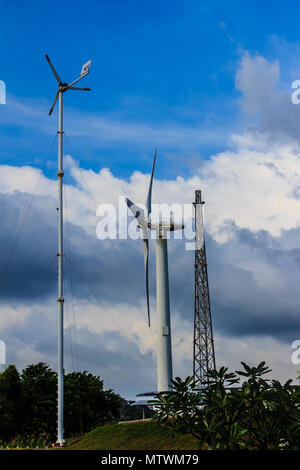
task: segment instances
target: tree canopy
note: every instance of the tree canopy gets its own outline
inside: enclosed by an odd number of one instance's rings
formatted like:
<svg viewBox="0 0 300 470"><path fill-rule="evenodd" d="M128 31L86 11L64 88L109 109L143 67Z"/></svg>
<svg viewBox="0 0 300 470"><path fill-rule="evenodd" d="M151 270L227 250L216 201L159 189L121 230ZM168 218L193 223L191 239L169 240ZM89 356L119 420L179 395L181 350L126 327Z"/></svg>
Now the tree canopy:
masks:
<svg viewBox="0 0 300 470"><path fill-rule="evenodd" d="M7 442L19 436L47 436L48 440L54 442L56 435L57 405L57 374L46 364L42 362L36 364L28 365L20 374L14 365L9 365L0 375L0 440ZM65 436L70 437L89 431L99 425L118 419L123 400L119 395L110 390L103 390L103 380L86 371L66 374L64 380L64 418Z"/></svg>

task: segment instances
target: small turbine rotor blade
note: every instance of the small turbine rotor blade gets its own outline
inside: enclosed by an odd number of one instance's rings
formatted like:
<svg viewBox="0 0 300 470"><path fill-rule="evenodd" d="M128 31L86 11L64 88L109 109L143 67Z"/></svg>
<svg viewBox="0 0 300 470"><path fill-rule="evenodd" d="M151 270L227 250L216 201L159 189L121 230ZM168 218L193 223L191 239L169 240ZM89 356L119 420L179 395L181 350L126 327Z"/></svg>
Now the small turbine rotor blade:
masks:
<svg viewBox="0 0 300 470"><path fill-rule="evenodd" d="M152 170L149 187L146 203L147 211L148 222L149 220L149 219L151 211L151 207L152 191L153 178L154 174L155 165L156 161L157 149L155 151L153 163Z"/></svg>
<svg viewBox="0 0 300 470"><path fill-rule="evenodd" d="M90 88L86 88L80 87L69 86L68 89L74 90L89 91L90 91Z"/></svg>
<svg viewBox="0 0 300 470"><path fill-rule="evenodd" d="M59 85L60 83L61 85L62 81L60 77L54 67L50 59L46 53L45 56L51 68L56 79Z"/></svg>
<svg viewBox="0 0 300 470"><path fill-rule="evenodd" d="M55 96L54 100L49 112L49 117L52 113L58 98L59 94L59 92L57 92Z"/></svg>

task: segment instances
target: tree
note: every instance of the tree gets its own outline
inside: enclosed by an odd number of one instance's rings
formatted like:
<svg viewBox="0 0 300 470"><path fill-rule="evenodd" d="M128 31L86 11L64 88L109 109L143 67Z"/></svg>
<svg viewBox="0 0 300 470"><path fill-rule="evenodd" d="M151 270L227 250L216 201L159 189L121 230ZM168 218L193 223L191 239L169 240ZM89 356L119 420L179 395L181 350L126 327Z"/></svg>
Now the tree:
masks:
<svg viewBox="0 0 300 470"><path fill-rule="evenodd" d="M15 366L11 365L6 368L6 370L0 373L0 417L1 415L0 424L0 436L7 441L19 433L22 428L22 420L21 422L23 400L20 376Z"/></svg>
<svg viewBox="0 0 300 470"><path fill-rule="evenodd" d="M20 374L14 366L9 366L4 372L0 373L0 440L7 442L18 437L22 442L53 441L56 437L57 405L57 374L46 364L42 362L36 364L28 365ZM112 421L118 418L122 404L122 398L111 390L103 390L103 380L85 371L83 372L75 372L65 375L64 412L65 437L69 437L89 431L95 427Z"/></svg>
<svg viewBox="0 0 300 470"><path fill-rule="evenodd" d="M39 435L43 433L48 433L54 440L56 431L57 410L56 409L57 387L57 375L49 366L42 362L25 367L21 374L21 378L23 394L23 411L24 417L23 428L23 432L30 435Z"/></svg>
<svg viewBox="0 0 300 470"><path fill-rule="evenodd" d="M228 373L228 369L224 367L209 372L209 380L205 389L197 390L197 386L192 377L187 377L184 381L177 377L173 382L173 390L162 394L154 402L157 408L157 413L156 417L160 423L165 423L175 432L183 433L187 432L198 438L200 448L227 449L300 449L300 389L291 385L291 379L282 386L279 381L266 379L262 377L270 371L263 361L256 367L250 367L242 362L244 370L233 373ZM241 386L236 387L242 377L244 381Z"/></svg>
<svg viewBox="0 0 300 470"><path fill-rule="evenodd" d="M122 402L122 398L111 390L103 391L103 381L100 377L94 376L86 371L82 372L73 372L65 376L65 429L66 435L71 436L80 433L86 432L97 426L104 424L118 418Z"/></svg>

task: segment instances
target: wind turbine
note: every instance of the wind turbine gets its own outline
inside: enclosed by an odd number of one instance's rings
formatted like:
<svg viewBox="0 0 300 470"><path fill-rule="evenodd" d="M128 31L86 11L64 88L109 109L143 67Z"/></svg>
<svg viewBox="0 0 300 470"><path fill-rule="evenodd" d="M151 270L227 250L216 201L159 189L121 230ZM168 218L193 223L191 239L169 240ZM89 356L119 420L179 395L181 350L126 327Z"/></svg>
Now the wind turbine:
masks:
<svg viewBox="0 0 300 470"><path fill-rule="evenodd" d="M156 230L156 293L158 326L157 343L157 392L169 391L172 387L172 377L173 379L172 362L171 329L169 290L168 262L167 239L167 232L185 228L182 224L175 224L171 215L168 221L159 220L155 221L151 221L152 204L151 206L153 180L157 151L156 149L154 157L149 187L146 202L146 215L144 210L136 205L130 200L126 198L127 205L137 220L138 226L142 232L142 237L144 256L146 287L146 291L148 318L148 323L150 328L149 286L148 279L149 241L148 240L148 230Z"/></svg>
<svg viewBox="0 0 300 470"><path fill-rule="evenodd" d="M58 180L59 197L58 204L58 251L57 255L58 259L58 341L58 384L57 439L57 443L60 447L64 445L64 379L63 356L63 305L64 301L63 292L63 210L63 184L62 180L64 175L63 167L63 93L69 90L77 90L90 91L90 89L72 86L88 74L91 62L89 61L83 65L80 75L78 78L69 84L63 82L54 67L47 54L45 56L50 66L58 84L58 89L48 115L51 115L58 99L59 100L58 139L58 170L57 174Z"/></svg>

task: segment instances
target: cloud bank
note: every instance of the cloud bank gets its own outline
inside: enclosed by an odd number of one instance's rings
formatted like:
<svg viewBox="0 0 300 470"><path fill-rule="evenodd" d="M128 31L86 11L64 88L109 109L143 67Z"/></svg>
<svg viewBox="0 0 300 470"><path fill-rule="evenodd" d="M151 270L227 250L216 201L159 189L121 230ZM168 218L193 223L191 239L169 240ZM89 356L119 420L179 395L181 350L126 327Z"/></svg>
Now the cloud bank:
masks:
<svg viewBox="0 0 300 470"><path fill-rule="evenodd" d="M300 269L300 164L296 126L299 110L290 100L290 96L279 87L280 67L278 62L269 62L263 57L244 54L236 74L236 87L241 92L240 103L242 118L252 122L243 133L230 135L231 147L200 162L190 177L154 180L153 203L192 203L195 189L201 189L205 200L205 221L208 267L213 319L216 342L217 364L238 368L240 360L252 364L265 360L279 379L295 378L298 367L291 363L291 343L300 337L299 295ZM153 323L151 330L147 328L142 248L139 240L98 240L96 234L97 218L96 209L100 203L110 203L118 207L120 196L127 195L137 203L144 202L149 175L136 171L127 180L117 176L107 167L98 172L84 169L70 156L66 156L65 216L65 289L66 307L65 338L66 368L88 369L104 378L104 384L133 399L137 393L156 389L156 380L155 295L155 267L154 240L150 248L150 286ZM7 340L7 358L21 367L36 360L45 360L55 368L56 354L56 249L57 195L56 182L31 166L17 167L2 165L0 171L0 215L2 223L0 250L1 266L9 266L1 284L1 302L0 337ZM174 374L183 377L192 373L193 303L193 252L186 250L183 240L169 240L169 260L174 360ZM23 222L35 190L36 194L23 227ZM159 178L159 158L156 172ZM17 238L20 228L23 234Z"/></svg>

